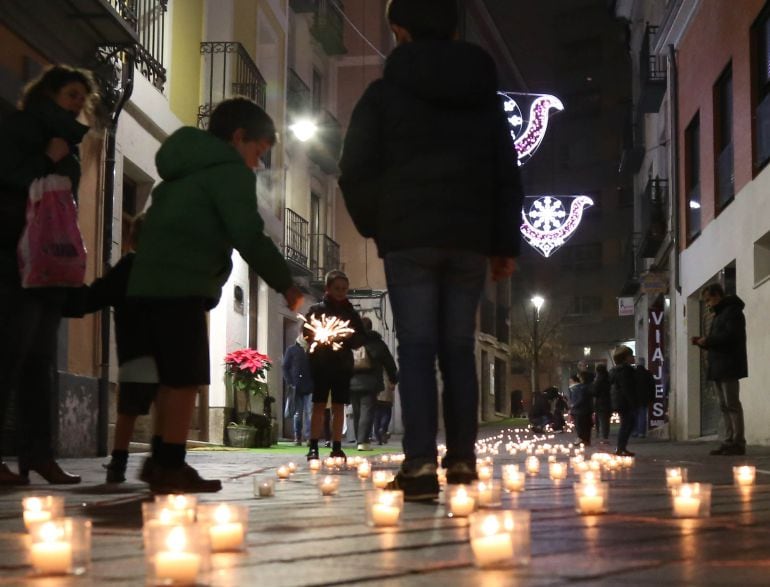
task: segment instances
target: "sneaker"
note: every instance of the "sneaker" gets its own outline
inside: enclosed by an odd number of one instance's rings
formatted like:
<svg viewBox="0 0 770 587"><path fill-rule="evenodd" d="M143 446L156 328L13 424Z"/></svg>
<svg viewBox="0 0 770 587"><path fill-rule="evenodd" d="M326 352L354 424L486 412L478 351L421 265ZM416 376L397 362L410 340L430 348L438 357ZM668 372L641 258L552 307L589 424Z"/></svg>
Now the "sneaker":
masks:
<svg viewBox="0 0 770 587"><path fill-rule="evenodd" d="M446 476L448 484L464 484L468 485L479 479L478 478L476 467L466 462L457 462L448 467Z"/></svg>
<svg viewBox="0 0 770 587"><path fill-rule="evenodd" d="M371 451L372 449L370 444L368 443L357 444L357 450L360 451Z"/></svg>
<svg viewBox="0 0 770 587"><path fill-rule="evenodd" d="M709 455L714 456L722 455L727 454L723 451L725 451L725 447L723 446L717 447L719 448L714 449L709 452Z"/></svg>
<svg viewBox="0 0 770 587"><path fill-rule="evenodd" d="M150 490L154 493L206 493L217 492L222 489L221 481L217 479L205 479L201 477L197 470L185 462L181 467L173 469L157 466L155 468L152 481L150 484Z"/></svg>
<svg viewBox="0 0 770 587"><path fill-rule="evenodd" d="M330 457L335 458L340 457L346 460L347 459L346 455L342 449L337 449L339 450L332 450L330 453Z"/></svg>
<svg viewBox="0 0 770 587"><path fill-rule="evenodd" d="M327 448L331 448L332 444L331 441L326 441L324 444L325 447Z"/></svg>
<svg viewBox="0 0 770 587"><path fill-rule="evenodd" d="M295 440L294 445L295 446L302 446L303 444L301 440Z"/></svg>
<svg viewBox="0 0 770 587"><path fill-rule="evenodd" d="M126 481L126 477L125 476L127 463L124 461L118 461L114 458L111 458L110 462L101 466L106 470L106 483L110 484L115 483L122 483Z"/></svg>
<svg viewBox="0 0 770 587"><path fill-rule="evenodd" d="M436 471L436 465L430 464L424 464L417 471L408 473L400 470L392 481L388 483L387 488L391 490L400 490L404 492L404 501L419 502L424 501L424 502L437 500L440 490L438 478Z"/></svg>
<svg viewBox="0 0 770 587"><path fill-rule="evenodd" d="M627 456L632 457L636 454L632 452L625 449L617 449L614 454L617 456Z"/></svg>
<svg viewBox="0 0 770 587"><path fill-rule="evenodd" d="M312 460L319 460L319 453L317 448L310 448L306 456L308 462Z"/></svg>
<svg viewBox="0 0 770 587"><path fill-rule="evenodd" d="M139 480L146 483L151 484L154 477L154 474L156 467L154 459L150 456L145 458L140 469L139 476L138 475Z"/></svg>

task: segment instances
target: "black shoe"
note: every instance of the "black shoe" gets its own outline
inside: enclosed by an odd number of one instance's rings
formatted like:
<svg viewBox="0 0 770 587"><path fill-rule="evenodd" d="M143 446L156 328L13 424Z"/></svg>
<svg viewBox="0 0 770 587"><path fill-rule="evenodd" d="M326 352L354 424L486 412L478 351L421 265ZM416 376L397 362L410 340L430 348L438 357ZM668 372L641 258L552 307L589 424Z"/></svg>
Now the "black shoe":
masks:
<svg viewBox="0 0 770 587"><path fill-rule="evenodd" d="M317 448L310 448L306 456L308 462L312 460L319 460L319 453Z"/></svg>
<svg viewBox="0 0 770 587"><path fill-rule="evenodd" d="M617 449L614 454L617 456L627 456L632 457L636 454L632 452L625 449Z"/></svg>
<svg viewBox="0 0 770 587"><path fill-rule="evenodd" d="M434 501L438 499L440 489L435 465L427 464L412 473L405 473L403 470L398 472L394 480L388 483L387 488L391 490L400 490L404 492L404 501L417 502L423 502Z"/></svg>
<svg viewBox="0 0 770 587"><path fill-rule="evenodd" d="M346 462L347 458L346 455L342 449L338 449L336 450L332 450L330 453L330 457L335 458L340 457L344 459Z"/></svg>
<svg viewBox="0 0 770 587"><path fill-rule="evenodd" d="M19 463L19 473L23 478L29 479L29 472L33 471L42 477L50 484L77 484L81 482L81 477L64 471L52 457L41 462L34 463L30 463L20 460Z"/></svg>
<svg viewBox="0 0 770 587"><path fill-rule="evenodd" d="M709 455L714 456L725 455L725 448L724 446L720 446L719 448L714 449L709 452Z"/></svg>
<svg viewBox="0 0 770 587"><path fill-rule="evenodd" d="M446 478L448 484L463 484L468 485L478 480L478 476L475 466L469 463L463 462L458 462L448 466Z"/></svg>
<svg viewBox="0 0 770 587"><path fill-rule="evenodd" d="M217 492L222 489L221 481L217 479L203 479L200 475L197 470L185 462L181 467L175 468L168 468L157 465L154 470L150 488L153 493L204 493Z"/></svg>
<svg viewBox="0 0 770 587"><path fill-rule="evenodd" d="M109 463L101 465L107 471L106 476L106 483L110 484L115 483L122 483L126 481L126 477L125 477L127 461L117 460L113 457Z"/></svg>
<svg viewBox="0 0 770 587"><path fill-rule="evenodd" d="M745 446L741 445L733 444L734 445L729 445L722 447L721 455L738 455L738 456L746 454Z"/></svg>
<svg viewBox="0 0 770 587"><path fill-rule="evenodd" d="M12 472L4 462L0 461L0 486L14 486L29 485L29 478L25 477Z"/></svg>
<svg viewBox="0 0 770 587"><path fill-rule="evenodd" d="M331 441L326 441L324 444L325 447L327 448L331 448L332 444Z"/></svg>
<svg viewBox="0 0 770 587"><path fill-rule="evenodd" d="M145 458L140 469L138 477L139 480L146 483L151 484L153 479L154 474L156 467L154 459L150 456Z"/></svg>

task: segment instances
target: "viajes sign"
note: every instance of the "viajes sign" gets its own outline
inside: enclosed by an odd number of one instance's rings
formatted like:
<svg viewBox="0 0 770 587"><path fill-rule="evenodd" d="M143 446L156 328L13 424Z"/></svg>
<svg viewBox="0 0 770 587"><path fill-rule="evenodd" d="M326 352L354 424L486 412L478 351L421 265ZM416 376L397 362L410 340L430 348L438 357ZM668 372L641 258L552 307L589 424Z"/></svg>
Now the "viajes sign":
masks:
<svg viewBox="0 0 770 587"><path fill-rule="evenodd" d="M667 375L665 352L665 316L663 308L651 308L649 312L648 327L648 368L653 376L655 384L655 398L650 406L648 415L650 428L660 427L668 420L667 407L668 398L666 393Z"/></svg>

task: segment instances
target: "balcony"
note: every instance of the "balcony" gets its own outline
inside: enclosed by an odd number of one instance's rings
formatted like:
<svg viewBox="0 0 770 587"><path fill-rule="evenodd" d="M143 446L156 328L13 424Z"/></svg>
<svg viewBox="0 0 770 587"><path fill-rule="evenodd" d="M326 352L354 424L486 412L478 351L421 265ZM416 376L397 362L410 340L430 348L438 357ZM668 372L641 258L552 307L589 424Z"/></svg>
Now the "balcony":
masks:
<svg viewBox="0 0 770 587"><path fill-rule="evenodd" d="M631 113L629 113L627 122L624 126L623 137L623 146L619 168L619 172L635 174L639 172L644 158L645 152L644 122L642 117L637 116L634 122Z"/></svg>
<svg viewBox="0 0 770 587"><path fill-rule="evenodd" d="M643 113L658 113L666 91L667 79L666 59L652 52L655 43L658 27L647 24L639 57L640 85L640 93L638 103L639 110Z"/></svg>
<svg viewBox="0 0 770 587"><path fill-rule="evenodd" d="M291 209L286 208L285 213L285 235L284 255L294 276L308 276L310 273L309 260L310 249L309 226L309 222Z"/></svg>
<svg viewBox="0 0 770 587"><path fill-rule="evenodd" d="M626 242L623 249L623 259L622 263L626 274L623 285L619 294L620 297L626 297L635 295L640 290L640 284L641 260L638 253L641 239L640 235L635 232Z"/></svg>
<svg viewBox="0 0 770 587"><path fill-rule="evenodd" d="M311 103L312 92L310 88L294 70L289 68L287 74L287 107L290 118L296 118L310 114L312 108Z"/></svg>
<svg viewBox="0 0 770 587"><path fill-rule="evenodd" d="M340 259L340 246L335 241L325 234L310 234L310 259L311 281L323 284L326 275L330 270L339 269Z"/></svg>
<svg viewBox="0 0 770 587"><path fill-rule="evenodd" d="M337 164L341 153L342 145L342 131L341 126L337 119L327 111L324 111L317 123L318 125L318 132L314 141L309 144L308 155L325 173L334 174L338 172L338 168Z"/></svg>
<svg viewBox="0 0 770 587"><path fill-rule="evenodd" d="M344 20L340 11L344 9L342 0L316 0L315 3L313 22L311 26L310 31L313 36L319 43L327 54L331 56L337 56L347 53L344 43Z"/></svg>
<svg viewBox="0 0 770 587"><path fill-rule="evenodd" d="M254 101L264 109L266 105L267 84L255 63L241 43L235 42L219 41L221 42L201 42L200 51L203 61L205 86L204 97L205 103L199 106L198 119L198 128L206 128L211 113L218 103L226 99L236 96L244 96Z"/></svg>
<svg viewBox="0 0 770 587"><path fill-rule="evenodd" d="M660 248L663 243L668 232L667 212L668 208L668 179L650 178L642 195L639 200L639 204L641 212L641 230L642 238L638 255L642 258L655 258Z"/></svg>
<svg viewBox="0 0 770 587"><path fill-rule="evenodd" d="M483 297L480 304L480 331L485 334L492 336L496 336L495 319L495 304L486 297Z"/></svg>
<svg viewBox="0 0 770 587"><path fill-rule="evenodd" d="M317 4L317 0L290 0L290 5L291 9L296 13L310 13L315 11Z"/></svg>

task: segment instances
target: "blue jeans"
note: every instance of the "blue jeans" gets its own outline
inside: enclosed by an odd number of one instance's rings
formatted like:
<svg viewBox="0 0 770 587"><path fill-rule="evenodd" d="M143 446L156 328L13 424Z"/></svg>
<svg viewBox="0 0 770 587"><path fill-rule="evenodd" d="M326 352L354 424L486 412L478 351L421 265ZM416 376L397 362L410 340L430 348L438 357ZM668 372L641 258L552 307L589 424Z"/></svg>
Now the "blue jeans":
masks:
<svg viewBox="0 0 770 587"><path fill-rule="evenodd" d="M634 431L634 435L642 437L645 437L647 433L648 411L649 406L646 405L636 408L636 413Z"/></svg>
<svg viewBox="0 0 770 587"><path fill-rule="evenodd" d="M635 407L622 410L619 410L620 424L618 434L617 449L621 451L627 450L627 444L635 425L635 420L637 412Z"/></svg>
<svg viewBox="0 0 770 587"><path fill-rule="evenodd" d="M384 262L387 284L393 310L399 357L399 388L404 429L403 444L405 455L403 469L408 472L428 463L437 463L438 389L435 367L437 357L443 381L442 399L447 451L443 465L448 467L457 462L475 463L475 444L478 426L477 418L479 397L474 350L475 340L476 313L486 274L487 258L472 252L427 248L387 253Z"/></svg>
<svg viewBox="0 0 770 587"><path fill-rule="evenodd" d="M301 441L304 437L305 441L310 439L310 423L312 412L312 394L298 395L295 395L295 412L293 418L294 435L295 441Z"/></svg>

